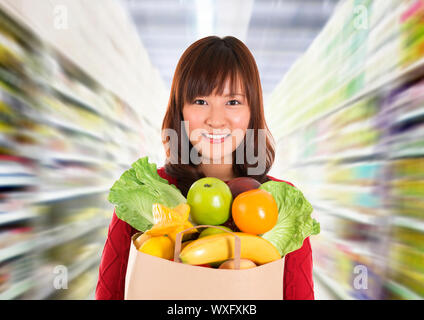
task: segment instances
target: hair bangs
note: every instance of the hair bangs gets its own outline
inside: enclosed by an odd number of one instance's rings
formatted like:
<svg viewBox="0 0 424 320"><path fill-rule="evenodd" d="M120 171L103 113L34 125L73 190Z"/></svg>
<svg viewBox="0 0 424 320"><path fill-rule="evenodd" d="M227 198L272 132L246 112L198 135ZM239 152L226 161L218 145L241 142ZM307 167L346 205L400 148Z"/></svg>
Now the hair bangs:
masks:
<svg viewBox="0 0 424 320"><path fill-rule="evenodd" d="M224 45L217 43L221 47L208 46L204 51L193 63L186 75L185 87L182 92L184 103L192 103L196 97L201 97L208 96L213 94L218 95L223 95L228 80L230 91L228 94L246 94L246 87L242 79L246 79L243 74L239 62L237 58L231 49Z"/></svg>

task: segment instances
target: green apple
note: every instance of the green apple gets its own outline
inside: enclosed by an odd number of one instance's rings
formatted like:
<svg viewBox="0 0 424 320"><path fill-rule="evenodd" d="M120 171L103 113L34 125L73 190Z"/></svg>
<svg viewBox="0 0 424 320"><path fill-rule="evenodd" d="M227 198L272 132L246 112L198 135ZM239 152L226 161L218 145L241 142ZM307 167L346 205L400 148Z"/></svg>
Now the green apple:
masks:
<svg viewBox="0 0 424 320"><path fill-rule="evenodd" d="M223 233L225 233L226 232L220 229L213 228L209 227L211 228L206 228L200 233L199 238L205 237L211 235ZM233 231L229 228L224 226L218 226L231 232Z"/></svg>
<svg viewBox="0 0 424 320"><path fill-rule="evenodd" d="M232 200L232 194L230 189L226 183L218 178L210 177L205 177L194 182L190 188L187 195L187 202L190 206L190 214L193 221L197 224L219 225L227 221L230 215Z"/></svg>

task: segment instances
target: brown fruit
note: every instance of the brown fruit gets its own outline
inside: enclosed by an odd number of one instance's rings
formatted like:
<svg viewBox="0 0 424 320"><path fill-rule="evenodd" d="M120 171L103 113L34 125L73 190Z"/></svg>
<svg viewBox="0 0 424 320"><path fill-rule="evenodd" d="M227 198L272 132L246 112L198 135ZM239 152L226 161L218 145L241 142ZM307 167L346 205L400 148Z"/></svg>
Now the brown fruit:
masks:
<svg viewBox="0 0 424 320"><path fill-rule="evenodd" d="M254 262L248 259L242 259L244 258L240 259L240 269L248 269L253 268L257 266ZM234 264L235 266L235 262L234 259L229 259L221 264L219 267L219 269L235 269Z"/></svg>
<svg viewBox="0 0 424 320"><path fill-rule="evenodd" d="M240 232L240 230L235 223L232 216L230 216L228 220L223 224L222 225L229 228L234 232Z"/></svg>
<svg viewBox="0 0 424 320"><path fill-rule="evenodd" d="M254 189L258 189L261 185L258 181L252 178L248 177L238 177L231 180L227 183L232 193L234 199L241 193Z"/></svg>

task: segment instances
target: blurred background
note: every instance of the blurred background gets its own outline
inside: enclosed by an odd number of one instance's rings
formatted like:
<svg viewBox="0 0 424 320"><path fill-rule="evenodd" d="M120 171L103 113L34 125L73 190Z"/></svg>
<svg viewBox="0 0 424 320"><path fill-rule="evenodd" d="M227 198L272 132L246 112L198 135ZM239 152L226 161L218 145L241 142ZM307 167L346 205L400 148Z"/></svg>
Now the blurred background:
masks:
<svg viewBox="0 0 424 320"><path fill-rule="evenodd" d="M106 199L113 182L138 158L146 155L159 166L164 165L164 151L160 139L160 127L165 111L174 70L181 54L194 41L208 35L234 35L247 44L257 61L262 81L267 121L277 143L277 156L270 175L293 182L314 206L313 216L321 223L321 234L312 238L314 261L315 294L317 299L424 299L424 0L154 0L0 0L0 299L93 299L100 259L113 209ZM65 275L67 282L57 281Z"/></svg>

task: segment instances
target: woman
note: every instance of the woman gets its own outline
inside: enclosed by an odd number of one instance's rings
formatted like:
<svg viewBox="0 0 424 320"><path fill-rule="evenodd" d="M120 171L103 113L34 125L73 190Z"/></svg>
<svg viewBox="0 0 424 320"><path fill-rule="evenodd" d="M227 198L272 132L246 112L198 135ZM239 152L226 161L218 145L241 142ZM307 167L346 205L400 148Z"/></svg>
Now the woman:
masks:
<svg viewBox="0 0 424 320"><path fill-rule="evenodd" d="M262 92L259 75L255 60L247 47L240 41L233 37L222 38L211 36L196 41L184 52L177 66L173 80L169 102L162 126L162 135L167 157L165 166L158 169L158 174L179 188L185 197L191 185L197 179L207 176L215 177L227 182L235 177L250 176L262 183L271 180L286 182L267 175L273 163L275 154L271 135L267 127L264 116ZM99 270L99 277L96 292L96 299L123 299L125 278L131 236L138 231L114 215L110 224ZM314 299L312 271L312 253L309 238L306 238L301 248L286 255L284 274L284 299Z"/></svg>

